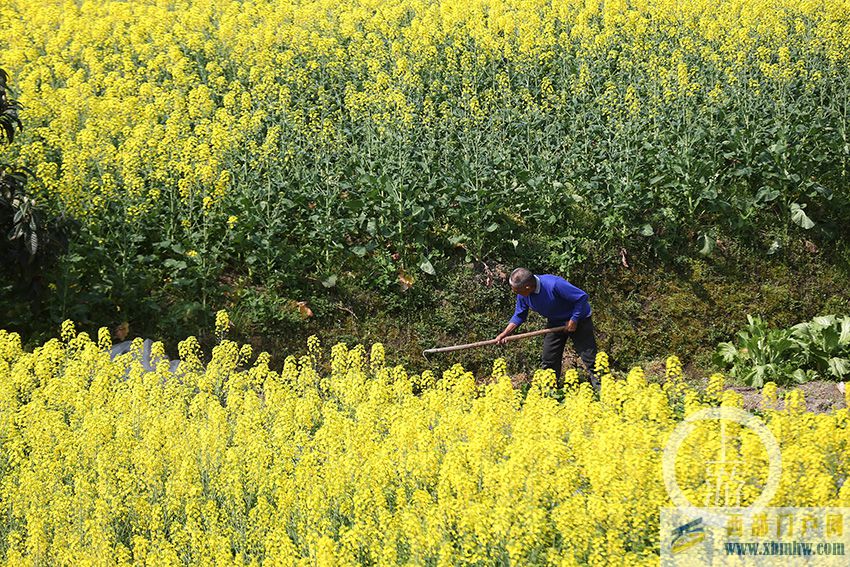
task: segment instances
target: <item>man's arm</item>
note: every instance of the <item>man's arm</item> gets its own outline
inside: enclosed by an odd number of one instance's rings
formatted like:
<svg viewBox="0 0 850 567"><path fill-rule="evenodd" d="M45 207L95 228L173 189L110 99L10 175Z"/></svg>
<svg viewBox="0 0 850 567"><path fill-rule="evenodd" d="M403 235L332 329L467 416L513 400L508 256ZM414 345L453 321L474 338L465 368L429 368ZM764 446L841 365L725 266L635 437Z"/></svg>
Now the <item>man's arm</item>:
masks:
<svg viewBox="0 0 850 567"><path fill-rule="evenodd" d="M522 299L524 297L517 295L516 306L515 312L503 332L496 337L498 344L504 344L504 338L509 335L526 320L529 309L527 302Z"/></svg>
<svg viewBox="0 0 850 567"><path fill-rule="evenodd" d="M571 321L577 321L585 307L589 302L587 293L583 293L583 294L575 303L573 311L571 315Z"/></svg>
<svg viewBox="0 0 850 567"><path fill-rule="evenodd" d="M518 325L514 324L513 322L509 322L504 331L496 337L497 344L505 344L505 339L516 329Z"/></svg>
<svg viewBox="0 0 850 567"><path fill-rule="evenodd" d="M569 318L573 327L577 322L581 314L585 309L589 302L587 293L566 281L561 278L555 282L554 288L557 295L568 302L572 304L572 311Z"/></svg>

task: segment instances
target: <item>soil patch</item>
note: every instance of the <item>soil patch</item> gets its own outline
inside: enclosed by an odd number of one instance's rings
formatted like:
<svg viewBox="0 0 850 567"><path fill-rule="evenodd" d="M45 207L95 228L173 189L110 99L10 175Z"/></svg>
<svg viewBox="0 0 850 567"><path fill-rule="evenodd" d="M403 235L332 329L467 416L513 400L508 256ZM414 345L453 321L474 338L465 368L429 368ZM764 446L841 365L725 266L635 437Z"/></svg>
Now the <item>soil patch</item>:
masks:
<svg viewBox="0 0 850 567"><path fill-rule="evenodd" d="M816 413L825 413L846 407L844 391L845 384L828 381L819 380L801 384L797 387L804 393L807 410ZM744 397L744 410L760 409L762 397L760 388L741 386L728 386L727 388L735 391ZM777 388L778 409L784 408L784 399L785 393L793 389L793 388Z"/></svg>
<svg viewBox="0 0 850 567"><path fill-rule="evenodd" d="M831 411L847 408L844 391L846 387L845 383L818 380L805 383L797 386L804 394L807 410L816 413L827 413ZM734 391L743 396L743 408L748 411L761 409L762 397L761 388L731 385L724 388ZM516 389L531 381L531 376L525 373L511 374L511 382ZM783 409L785 393L795 388L791 387L777 387L777 409ZM707 381L703 379L703 383L698 386L703 391ZM488 382L488 379L478 380L479 384Z"/></svg>

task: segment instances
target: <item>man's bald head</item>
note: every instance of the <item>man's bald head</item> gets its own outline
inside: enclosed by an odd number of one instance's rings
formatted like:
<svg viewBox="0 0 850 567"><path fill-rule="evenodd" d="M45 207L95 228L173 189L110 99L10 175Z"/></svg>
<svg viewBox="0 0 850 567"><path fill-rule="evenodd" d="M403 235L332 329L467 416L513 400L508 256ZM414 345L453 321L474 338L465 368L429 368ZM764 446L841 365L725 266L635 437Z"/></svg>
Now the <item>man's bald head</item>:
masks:
<svg viewBox="0 0 850 567"><path fill-rule="evenodd" d="M512 288L516 290L530 286L535 287L536 285L534 274L529 270L525 268L516 268L511 274L509 278L509 282Z"/></svg>

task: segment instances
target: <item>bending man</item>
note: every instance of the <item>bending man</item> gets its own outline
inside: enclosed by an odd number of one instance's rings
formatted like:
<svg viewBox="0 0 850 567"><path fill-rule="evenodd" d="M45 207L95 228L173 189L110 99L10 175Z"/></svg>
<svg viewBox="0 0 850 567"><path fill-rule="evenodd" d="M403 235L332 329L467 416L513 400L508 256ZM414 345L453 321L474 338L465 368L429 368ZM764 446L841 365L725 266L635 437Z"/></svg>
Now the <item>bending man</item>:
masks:
<svg viewBox="0 0 850 567"><path fill-rule="evenodd" d="M563 388L563 382L561 374L563 353L568 335L572 340L573 346L587 368L591 385L595 388L599 388L599 381L594 371L597 350L591 314L591 309L587 293L558 276L548 274L537 276L525 268L517 268L511 274L509 280L512 291L517 294L515 313L506 327L496 338L499 344L504 344L504 339L525 321L530 308L547 318L547 328L565 327L567 332L555 332L546 334L544 338L541 368L552 368L556 372L557 388Z"/></svg>

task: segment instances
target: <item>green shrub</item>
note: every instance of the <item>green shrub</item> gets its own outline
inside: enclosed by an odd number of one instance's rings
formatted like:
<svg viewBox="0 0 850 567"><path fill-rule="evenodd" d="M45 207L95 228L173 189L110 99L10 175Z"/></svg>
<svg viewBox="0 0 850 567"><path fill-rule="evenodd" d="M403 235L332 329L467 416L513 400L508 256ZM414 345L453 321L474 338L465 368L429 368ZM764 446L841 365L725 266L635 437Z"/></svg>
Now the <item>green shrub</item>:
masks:
<svg viewBox="0 0 850 567"><path fill-rule="evenodd" d="M779 385L818 379L843 379L850 374L850 316L839 317L834 315L822 316L786 329L769 329L761 317L748 315L748 326L737 334L737 344L730 342L720 342L715 353L715 364L731 369L729 373L749 385L759 387L771 380Z"/></svg>

